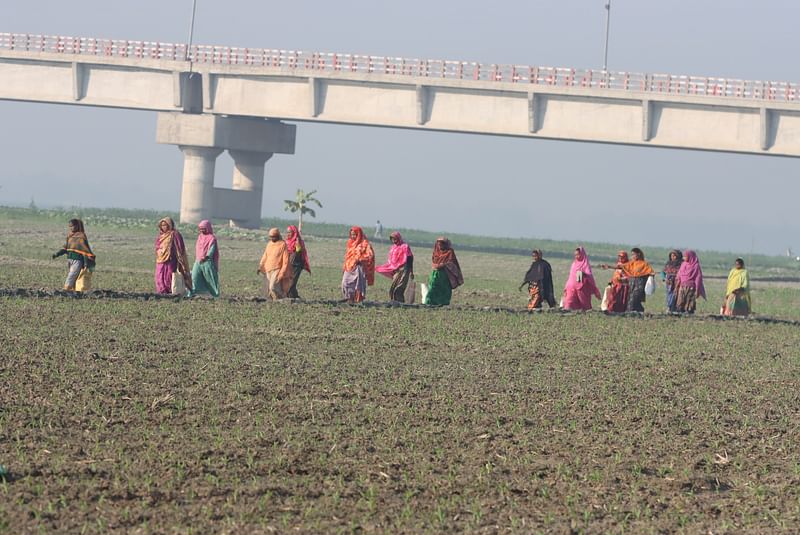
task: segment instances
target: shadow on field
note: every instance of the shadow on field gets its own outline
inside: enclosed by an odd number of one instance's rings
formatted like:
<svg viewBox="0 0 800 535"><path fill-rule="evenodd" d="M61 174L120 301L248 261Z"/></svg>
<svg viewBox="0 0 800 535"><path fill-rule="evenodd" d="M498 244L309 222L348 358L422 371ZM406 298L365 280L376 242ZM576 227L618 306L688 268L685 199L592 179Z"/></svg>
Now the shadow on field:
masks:
<svg viewBox="0 0 800 535"><path fill-rule="evenodd" d="M596 310L584 311L570 311L557 308L530 310L518 308L491 306L450 305L445 307L393 302L375 302L369 301L358 304L349 304L342 300L318 300L285 299L273 303L277 306L307 305L321 305L363 308L384 308L433 309L445 308L451 310L533 315L540 314L575 315L591 314L625 318L649 319L672 317L699 320L750 322L800 326L800 321L762 316L732 317L714 314L650 313L629 312L615 313ZM18 288L0 288L0 297L13 297L33 299L62 298L99 300L104 299L151 301L218 301L231 303L252 302L273 304L271 300L261 297L242 297L234 296L215 299L203 296L196 296L189 298L168 294L125 292L98 289L85 293L80 293L62 290Z"/></svg>

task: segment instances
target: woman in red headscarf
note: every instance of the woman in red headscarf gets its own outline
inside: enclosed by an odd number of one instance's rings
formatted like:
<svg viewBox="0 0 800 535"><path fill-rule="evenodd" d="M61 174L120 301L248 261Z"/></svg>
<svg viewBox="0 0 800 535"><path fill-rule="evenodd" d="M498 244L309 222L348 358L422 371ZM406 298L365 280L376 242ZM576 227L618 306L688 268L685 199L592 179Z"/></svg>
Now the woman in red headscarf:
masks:
<svg viewBox="0 0 800 535"><path fill-rule="evenodd" d="M297 285L300 276L303 270L310 272L310 266L306 247L303 239L297 227L293 225L287 227L286 243L289 254L289 262L291 267L292 273L291 283L287 293L288 298L300 299L300 297L297 291Z"/></svg>
<svg viewBox="0 0 800 535"><path fill-rule="evenodd" d="M593 295L598 299L602 298L599 290L596 286L588 256L584 248L580 246L575 249L574 260L571 266L570 273L565 286L563 297L563 308L567 310L589 310L592 308L591 299Z"/></svg>
<svg viewBox="0 0 800 535"><path fill-rule="evenodd" d="M219 283L219 253L217 239L209 220L203 220L198 225L199 235L196 244L196 259L192 269L192 289L189 293L189 297L198 293L207 293L216 298L220 296Z"/></svg>
<svg viewBox="0 0 800 535"><path fill-rule="evenodd" d="M432 272L429 278L429 288L424 300L425 305L449 305L451 300L453 290L464 283L463 275L455 253L450 240L444 237L439 237L435 243L432 256Z"/></svg>
<svg viewBox="0 0 800 535"><path fill-rule="evenodd" d="M367 286L372 286L374 282L375 265L373 248L367 239L361 227L355 226L350 229L343 265L342 292L344 297L348 303L362 303L366 295Z"/></svg>

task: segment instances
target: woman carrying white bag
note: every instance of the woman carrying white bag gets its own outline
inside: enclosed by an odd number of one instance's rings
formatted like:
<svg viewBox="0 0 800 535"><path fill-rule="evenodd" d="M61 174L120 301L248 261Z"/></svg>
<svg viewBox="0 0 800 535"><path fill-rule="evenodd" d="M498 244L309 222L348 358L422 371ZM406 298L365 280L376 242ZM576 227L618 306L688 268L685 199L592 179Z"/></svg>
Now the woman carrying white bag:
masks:
<svg viewBox="0 0 800 535"><path fill-rule="evenodd" d="M617 267L622 270L629 283L629 293L626 311L631 311L644 312L644 303L647 295L653 295L655 288L655 272L648 262L645 261L644 254L640 248L631 248L632 260L627 262L618 264Z"/></svg>

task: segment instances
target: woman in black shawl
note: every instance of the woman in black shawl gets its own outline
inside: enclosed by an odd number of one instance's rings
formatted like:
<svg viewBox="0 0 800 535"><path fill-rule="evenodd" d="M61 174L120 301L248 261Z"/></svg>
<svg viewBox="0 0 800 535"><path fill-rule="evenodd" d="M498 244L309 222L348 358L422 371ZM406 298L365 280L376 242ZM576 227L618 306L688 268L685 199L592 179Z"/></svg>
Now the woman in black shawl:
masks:
<svg viewBox="0 0 800 535"><path fill-rule="evenodd" d="M527 308L530 310L542 308L542 303L546 301L551 308L556 305L552 276L552 269L550 264L546 260L542 259L542 251L537 249L532 251L532 263L525 276L524 280L519 289L521 290L525 284L528 284L529 292L529 300Z"/></svg>

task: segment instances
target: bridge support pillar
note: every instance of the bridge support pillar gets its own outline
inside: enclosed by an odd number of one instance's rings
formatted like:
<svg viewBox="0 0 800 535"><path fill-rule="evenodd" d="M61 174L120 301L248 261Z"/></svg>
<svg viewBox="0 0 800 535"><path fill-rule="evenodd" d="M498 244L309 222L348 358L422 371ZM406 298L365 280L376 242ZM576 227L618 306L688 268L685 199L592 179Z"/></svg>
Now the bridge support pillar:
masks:
<svg viewBox="0 0 800 535"><path fill-rule="evenodd" d="M265 163L276 153L294 154L296 127L276 121L250 118L176 113L160 113L158 117L157 142L178 145L184 154L184 171L180 218L182 223L196 223L203 219L214 218L229 219L232 225L248 228L260 227ZM229 151L235 163L232 189L214 187L214 174L216 157L224 150Z"/></svg>
<svg viewBox="0 0 800 535"><path fill-rule="evenodd" d="M223 149L188 146L179 146L184 156L184 166L181 198L180 221L186 223L197 223L202 220L213 217L212 207L213 199L215 164L217 156L221 153Z"/></svg>

